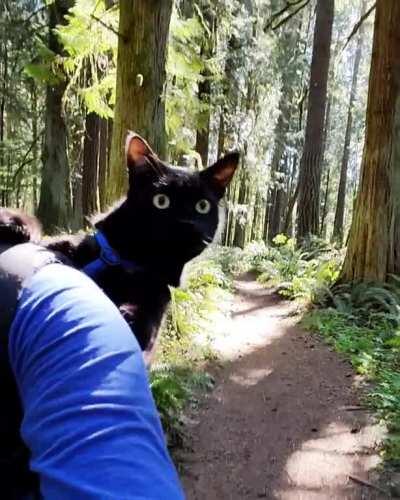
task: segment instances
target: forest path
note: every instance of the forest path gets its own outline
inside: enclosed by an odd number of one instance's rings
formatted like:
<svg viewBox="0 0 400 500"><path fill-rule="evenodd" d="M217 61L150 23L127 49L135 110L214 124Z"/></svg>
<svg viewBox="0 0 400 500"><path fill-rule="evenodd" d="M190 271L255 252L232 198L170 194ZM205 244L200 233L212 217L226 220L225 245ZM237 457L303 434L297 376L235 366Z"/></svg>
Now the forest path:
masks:
<svg viewBox="0 0 400 500"><path fill-rule="evenodd" d="M387 497L371 488L355 483L348 476L369 480L369 472L380 461L376 450L382 431L369 418L367 412L354 410L359 403L358 381L349 364L316 338L297 327L296 304L283 302L247 275L235 282L236 291L232 319L225 336L216 340L215 345L222 363L216 371L216 389L202 404L195 418L197 422L191 429L193 453L185 460L183 481L188 500L214 500L269 499L295 500L332 499L382 499Z"/></svg>

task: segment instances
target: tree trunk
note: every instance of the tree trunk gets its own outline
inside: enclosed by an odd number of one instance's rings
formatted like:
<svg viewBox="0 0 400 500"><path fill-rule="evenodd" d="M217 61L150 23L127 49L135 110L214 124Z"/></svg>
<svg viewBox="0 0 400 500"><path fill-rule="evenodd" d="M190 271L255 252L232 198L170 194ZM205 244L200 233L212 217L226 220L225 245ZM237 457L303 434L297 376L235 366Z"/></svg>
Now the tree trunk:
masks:
<svg viewBox="0 0 400 500"><path fill-rule="evenodd" d="M207 64L201 74L202 79L199 83L198 88L198 97L200 102L201 108L198 119L198 127L196 133L196 142L195 149L201 156L203 166L206 167L208 163L210 127L211 109L211 75ZM215 31L213 15L211 11L210 7L204 7L202 12L203 20L206 24L209 32L204 38L203 45L201 49L201 55L204 63L212 58L214 49L214 35Z"/></svg>
<svg viewBox="0 0 400 500"><path fill-rule="evenodd" d="M6 204L6 192L4 188L6 181L6 176L5 172L6 168L5 155L5 146L6 114L6 100L8 80L8 51L7 42L5 41L3 42L2 73L2 89L0 101L0 163L1 185L1 202L4 207Z"/></svg>
<svg viewBox="0 0 400 500"><path fill-rule="evenodd" d="M106 197L107 187L106 185L110 162L110 155L112 132L112 120L101 118L100 120L99 143L99 188L98 186L99 196L100 210L103 211L107 208L107 202Z"/></svg>
<svg viewBox="0 0 400 500"><path fill-rule="evenodd" d="M299 242L312 234L317 235L319 230L320 189L321 183L321 169L324 135L324 126L327 96L327 89L333 21L334 17L334 0L318 0L314 37L309 90L308 111L304 146L299 175L299 191L297 225L297 237Z"/></svg>
<svg viewBox="0 0 400 500"><path fill-rule="evenodd" d="M38 207L38 178L39 148L38 113L38 101L36 84L32 79L31 90L32 114L32 134L34 142L32 148L33 161L32 168L32 211L34 214Z"/></svg>
<svg viewBox="0 0 400 500"><path fill-rule="evenodd" d="M84 217L90 216L99 211L99 194L98 190L99 182L99 160L100 138L100 124L101 118L96 114L92 112L87 114L86 118L84 142L82 180L82 208Z"/></svg>
<svg viewBox="0 0 400 500"><path fill-rule="evenodd" d="M199 118L199 125L196 132L196 141L195 150L200 154L204 169L208 164L209 145L210 125L210 106L211 84L206 71L202 74L204 80L199 83L198 94L200 102L203 108Z"/></svg>
<svg viewBox="0 0 400 500"><path fill-rule="evenodd" d="M330 187L331 165L327 161L325 154L327 149L327 140L330 128L331 120L331 115L332 101L333 97L330 93L327 104L325 120L324 131L322 158L323 169L326 173L325 192L322 205L321 223L320 224L319 236L323 238L323 233L326 232L326 219L328 212L329 191Z"/></svg>
<svg viewBox="0 0 400 500"><path fill-rule="evenodd" d="M242 220L247 214L241 211L235 219L234 226L233 246L244 248L245 236L246 222ZM246 186L247 173L242 170L240 177L239 184L239 190L238 195L237 204L243 206L245 202L246 198L247 191Z"/></svg>
<svg viewBox="0 0 400 500"><path fill-rule="evenodd" d="M70 175L67 153L67 131L63 113L62 99L67 85L66 78L59 77L58 83L47 86L46 97L45 132L42 178L38 215L43 225L45 232L49 234L69 227L72 210ZM49 5L49 48L55 55L62 55L62 46L53 30L60 24L65 24L65 16L73 4L73 0L57 0Z"/></svg>
<svg viewBox="0 0 400 500"><path fill-rule="evenodd" d="M328 213L328 206L330 186L331 174L331 167L329 164L327 168L326 179L325 192L323 201L322 210L321 220L320 237L323 238L326 236L326 220Z"/></svg>
<svg viewBox="0 0 400 500"><path fill-rule="evenodd" d="M346 128L343 152L336 208L332 238L332 242L336 242L341 247L343 243L343 235L344 217L347 181L348 167L350 155L350 147L353 122L353 110L357 92L358 76L362 54L363 40L363 26L361 26L358 38L354 61L352 81L350 93ZM361 10L361 16L366 12L366 2L363 0Z"/></svg>
<svg viewBox="0 0 400 500"><path fill-rule="evenodd" d="M349 241L341 279L346 282L361 280L367 281L372 280L385 281L391 273L400 274L400 94L400 39L399 35L400 17L400 2L396 0L377 0L374 37L372 54L366 124L366 139L362 162L360 183Z"/></svg>
<svg viewBox="0 0 400 500"><path fill-rule="evenodd" d="M165 121L164 88L166 81L166 52L173 0L126 0L120 3L120 19L119 30L120 34L118 49L116 103L114 122L109 176L107 182L107 202L113 202L126 191L127 183L127 178L124 160L125 137L128 129L140 133L151 145L162 158L166 158L167 148Z"/></svg>
<svg viewBox="0 0 400 500"><path fill-rule="evenodd" d="M266 237L270 243L280 233L281 227L282 211L283 207L282 203L284 191L283 183L286 169L281 162L285 152L285 146L287 135L289 131L289 125L290 117L288 97L288 90L286 85L284 85L282 91L279 108L280 112L277 124L275 130L275 138L274 151L271 163L271 178L273 185L269 193L268 198L265 225Z"/></svg>

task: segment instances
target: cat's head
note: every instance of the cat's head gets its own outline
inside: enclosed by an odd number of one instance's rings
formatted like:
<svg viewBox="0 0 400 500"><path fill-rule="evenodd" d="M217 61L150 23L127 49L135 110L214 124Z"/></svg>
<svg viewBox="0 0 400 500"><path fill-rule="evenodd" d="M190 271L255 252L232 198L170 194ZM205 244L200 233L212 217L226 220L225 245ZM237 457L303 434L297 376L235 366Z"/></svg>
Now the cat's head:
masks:
<svg viewBox="0 0 400 500"><path fill-rule="evenodd" d="M184 263L201 253L212 241L217 230L219 219L219 203L238 166L239 153L228 154L203 171L197 172L178 167L171 167L159 159L146 141L135 133L129 133L126 142L126 161L129 177L129 187L126 201L120 207L118 216L124 219L122 231L118 236L118 249L123 256L128 258L132 255L139 256L142 260L170 262Z"/></svg>

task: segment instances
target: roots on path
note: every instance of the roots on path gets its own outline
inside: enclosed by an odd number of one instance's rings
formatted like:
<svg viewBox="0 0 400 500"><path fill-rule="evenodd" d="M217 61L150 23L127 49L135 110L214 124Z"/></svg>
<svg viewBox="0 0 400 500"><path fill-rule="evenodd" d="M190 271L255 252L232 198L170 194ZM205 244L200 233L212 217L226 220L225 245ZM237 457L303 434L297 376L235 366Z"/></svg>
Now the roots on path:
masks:
<svg viewBox="0 0 400 500"><path fill-rule="evenodd" d="M185 464L183 482L189 500L234 500L263 498L288 500L339 499L382 499L387 497L362 481L371 481L370 472L379 462L377 447L381 439L382 430L372 422L367 412L359 410L357 379L348 363L315 338L298 327L294 304L282 302L246 275L236 282L237 291L231 320L225 336L217 339L214 345L220 354L222 362L216 376L217 384L213 393L202 405L196 419L199 423L191 429L193 452ZM350 477L362 479L360 484Z"/></svg>

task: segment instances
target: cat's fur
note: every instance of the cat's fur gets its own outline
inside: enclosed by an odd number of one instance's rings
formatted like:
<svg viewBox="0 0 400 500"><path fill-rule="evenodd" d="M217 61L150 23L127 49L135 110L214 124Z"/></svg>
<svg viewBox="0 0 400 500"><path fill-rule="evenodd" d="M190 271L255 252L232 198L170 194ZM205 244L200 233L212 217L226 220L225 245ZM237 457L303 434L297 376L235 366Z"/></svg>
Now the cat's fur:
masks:
<svg viewBox="0 0 400 500"><path fill-rule="evenodd" d="M190 172L184 169L170 167L159 159L144 140L134 133L129 133L126 144L126 160L129 176L129 189L126 197L121 203L106 214L100 216L95 224L96 229L101 230L113 248L123 258L134 262L139 267L134 272L128 271L119 266L106 268L96 279L97 283L117 306L131 327L148 360L152 352L164 311L170 299L169 286L178 286L184 265L203 251L214 238L219 219L219 202L237 167L239 158L237 153L228 154L212 166L200 172ZM100 252L93 235L78 234L70 236L66 235L51 239L44 243L47 248L60 252L69 258L76 267L81 268L98 258ZM36 239L40 226L34 218L4 209L0 216L0 242L5 240L8 231L15 239L15 243ZM166 203L164 195L168 196L169 204L167 208L156 208ZM200 213L198 209L203 212L209 204L209 213ZM156 195L163 195L158 201L154 199ZM2 240L2 226L4 231Z"/></svg>

